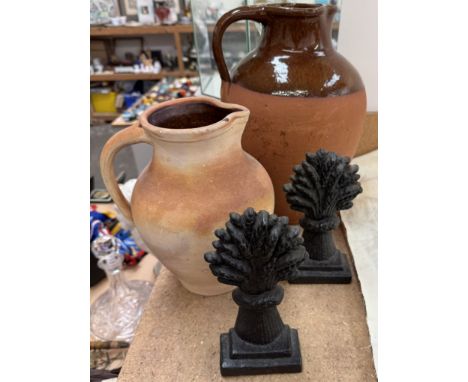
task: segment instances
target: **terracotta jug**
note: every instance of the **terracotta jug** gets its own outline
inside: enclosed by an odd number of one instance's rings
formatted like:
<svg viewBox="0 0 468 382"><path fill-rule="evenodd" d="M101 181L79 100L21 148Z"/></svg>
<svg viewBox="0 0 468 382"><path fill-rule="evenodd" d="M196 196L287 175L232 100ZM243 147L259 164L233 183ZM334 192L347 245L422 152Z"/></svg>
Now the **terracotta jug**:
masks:
<svg viewBox="0 0 468 382"><path fill-rule="evenodd" d="M272 212L274 207L273 187L269 176L260 163L242 149L241 139L249 114L248 108L238 105L225 103L206 97L190 97L165 102L150 108L143 113L138 122L114 135L105 145L101 155L101 170L106 187L125 217L134 222L144 242L155 256L178 278L185 288L194 293L205 295L214 295L227 292L235 288L221 283L212 275L203 254L212 250L212 241L216 240L214 230L225 225L231 211L242 213L247 207ZM113 160L119 150L128 145L143 142L153 145L153 158L138 178L129 204L121 192L115 179Z"/></svg>
<svg viewBox="0 0 468 382"><path fill-rule="evenodd" d="M297 223L299 214L289 209L282 187L288 182L294 165L302 161L306 152L322 148L352 157L355 153L362 133L366 111L366 96L363 83L358 73L349 62L333 48L331 39L332 19L338 9L334 6L299 4L270 4L266 5L239 7L223 15L215 26L213 38L213 51L222 81L221 96L222 101L243 104L252 112L243 137L243 147L262 163L272 178L276 195L275 212L279 215L288 215L291 223ZM230 74L224 61L221 42L224 32L229 25L237 20L252 20L263 24L263 34L259 46L247 55Z"/></svg>

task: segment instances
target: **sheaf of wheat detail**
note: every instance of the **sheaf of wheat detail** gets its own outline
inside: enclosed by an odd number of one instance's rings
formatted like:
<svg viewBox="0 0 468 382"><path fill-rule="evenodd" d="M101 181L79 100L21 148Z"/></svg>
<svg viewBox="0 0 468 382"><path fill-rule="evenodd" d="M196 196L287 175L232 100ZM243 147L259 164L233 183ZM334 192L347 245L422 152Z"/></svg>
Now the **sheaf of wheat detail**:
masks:
<svg viewBox="0 0 468 382"><path fill-rule="evenodd" d="M214 241L213 245L216 251L205 254L205 259L210 265L211 272L223 283L238 286L243 292L251 294L259 294L273 289L278 281L287 279L294 274L298 265L305 259L305 250L303 246L303 240L297 228L289 226L287 217L279 217L264 211L257 212L252 208L248 208L243 214L231 213L225 229L219 229L214 232L218 240Z"/></svg>
<svg viewBox="0 0 468 382"><path fill-rule="evenodd" d="M225 227L214 232L218 239L212 243L216 251L206 253L205 258L213 274L223 283L238 286L232 293L233 300L239 307L234 327L220 336L220 366L222 375L266 374L274 370L278 372L299 372L302 368L302 363L297 329L293 329L284 324L277 308L284 296L284 289L277 282L288 279L296 273L298 265L305 259L306 251L298 229L289 226L288 217L279 217L266 211L257 212L252 208L248 208L242 214L231 213Z"/></svg>
<svg viewBox="0 0 468 382"><path fill-rule="evenodd" d="M361 175L357 174L359 166L350 164L350 158L339 156L335 153L321 149L314 153L307 153L306 158L301 164L297 165L293 168L294 174L291 178L291 182L283 186L286 193L286 198L292 209L305 213L301 223L302 226L311 224L306 220L320 221L335 217L338 210L350 209L353 205L352 200L363 190L358 181Z"/></svg>

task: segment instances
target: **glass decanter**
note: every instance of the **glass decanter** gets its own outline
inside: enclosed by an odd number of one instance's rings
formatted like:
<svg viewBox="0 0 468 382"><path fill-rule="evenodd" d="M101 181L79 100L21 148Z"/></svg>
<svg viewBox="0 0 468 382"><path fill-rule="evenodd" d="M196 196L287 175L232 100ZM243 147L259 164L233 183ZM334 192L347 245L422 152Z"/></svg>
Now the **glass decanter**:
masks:
<svg viewBox="0 0 468 382"><path fill-rule="evenodd" d="M105 271L110 284L109 289L100 296L91 306L91 333L98 338L107 341L124 341L131 342L135 333L136 328L139 322L153 286L150 282L139 280L135 280L127 281L122 273L123 255L119 253L119 240L113 236L108 234L103 234L95 239L92 244L92 250L98 261L98 266Z"/></svg>

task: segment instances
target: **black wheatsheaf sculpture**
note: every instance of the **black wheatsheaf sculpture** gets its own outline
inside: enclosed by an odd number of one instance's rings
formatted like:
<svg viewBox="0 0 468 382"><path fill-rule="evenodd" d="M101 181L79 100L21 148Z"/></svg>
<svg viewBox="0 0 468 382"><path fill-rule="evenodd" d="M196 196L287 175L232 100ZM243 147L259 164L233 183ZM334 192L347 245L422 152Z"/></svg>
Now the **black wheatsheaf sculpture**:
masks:
<svg viewBox="0 0 468 382"><path fill-rule="evenodd" d="M232 295L239 309L235 325L229 332L221 335L221 374L225 376L237 375L298 372L302 371L302 364L297 330L284 324L276 307L282 301L284 293L283 288L276 283L281 280L287 280L296 272L297 266L305 259L306 253L299 230L288 225L288 218L271 215L265 211L256 212L250 207L242 215L231 213L225 229L217 229L214 234L220 239L212 243L216 251L205 254L205 259L210 265L210 269L220 282L237 286Z"/></svg>
<svg viewBox="0 0 468 382"><path fill-rule="evenodd" d="M351 272L346 258L335 246L332 234L332 230L339 226L340 219L337 215L338 210L350 209L353 205L352 200L363 191L358 181L360 177L358 165L350 165L350 158L340 156L335 153L321 149L315 153L306 153L306 160L293 168L294 174L291 178L291 183L285 185L286 198L292 209L303 212L305 216L299 221L303 231L304 244L310 257L300 265L298 273L288 280L292 283L351 283Z"/></svg>

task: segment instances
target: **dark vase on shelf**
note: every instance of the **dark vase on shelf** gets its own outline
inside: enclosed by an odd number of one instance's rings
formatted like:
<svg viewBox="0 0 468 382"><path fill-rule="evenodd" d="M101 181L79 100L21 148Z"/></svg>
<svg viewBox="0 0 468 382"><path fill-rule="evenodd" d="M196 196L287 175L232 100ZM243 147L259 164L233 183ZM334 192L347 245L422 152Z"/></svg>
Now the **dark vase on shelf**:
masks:
<svg viewBox="0 0 468 382"><path fill-rule="evenodd" d="M275 213L289 216L291 224L297 224L299 215L290 208L282 193L282 185L287 183L292 166L301 161L304 153L324 148L345 156L354 157L362 133L366 111L366 96L363 83L356 69L333 48L331 39L332 23L338 7L330 5L288 4L271 4L267 5L239 7L225 14L216 25L213 37L213 52L222 80L221 97L222 101L239 103L249 108L251 115L242 142L244 149L258 159L268 171L272 179L275 191ZM224 60L221 44L223 33L230 24L240 20L252 20L264 24L263 36L258 48L249 53L230 74Z"/></svg>

